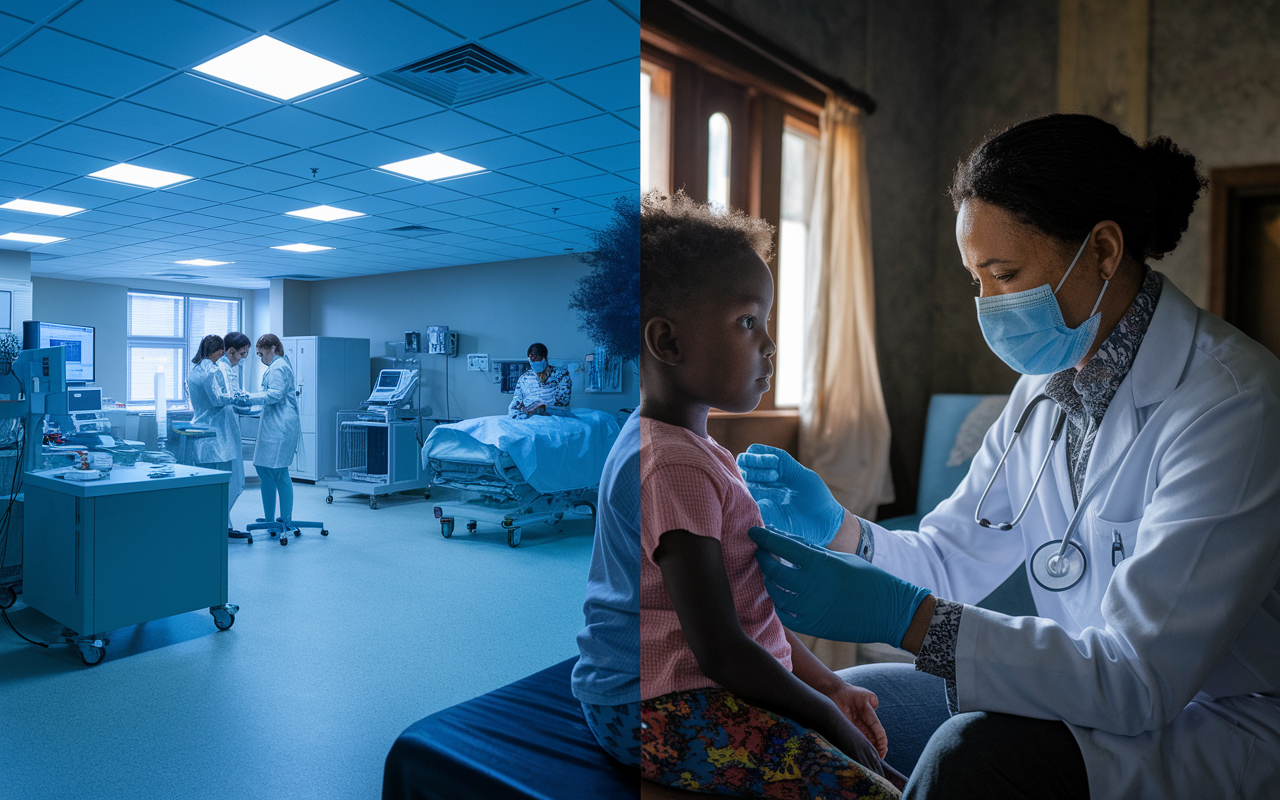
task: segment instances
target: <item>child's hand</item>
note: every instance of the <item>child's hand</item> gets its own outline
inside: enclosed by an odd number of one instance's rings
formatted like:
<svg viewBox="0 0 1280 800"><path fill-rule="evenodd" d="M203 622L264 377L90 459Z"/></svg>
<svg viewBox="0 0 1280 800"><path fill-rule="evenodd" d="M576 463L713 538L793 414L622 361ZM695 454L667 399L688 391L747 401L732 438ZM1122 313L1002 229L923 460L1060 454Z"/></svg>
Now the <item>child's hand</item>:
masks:
<svg viewBox="0 0 1280 800"><path fill-rule="evenodd" d="M887 755L887 736L875 711L878 706L878 698L874 693L861 687L853 686L842 681L828 695L840 710L863 734L875 748L881 759Z"/></svg>

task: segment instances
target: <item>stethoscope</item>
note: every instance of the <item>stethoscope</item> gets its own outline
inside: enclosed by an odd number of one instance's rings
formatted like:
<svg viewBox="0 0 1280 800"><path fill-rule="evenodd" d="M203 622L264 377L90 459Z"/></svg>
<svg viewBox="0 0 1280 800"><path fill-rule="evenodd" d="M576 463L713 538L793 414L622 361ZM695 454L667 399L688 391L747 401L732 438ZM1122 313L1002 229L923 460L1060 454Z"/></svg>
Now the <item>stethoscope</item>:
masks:
<svg viewBox="0 0 1280 800"><path fill-rule="evenodd" d="M1039 585L1049 591L1059 592L1072 588L1080 582L1087 568L1087 562L1083 550L1072 540L1088 498L1088 494L1078 504L1062 538L1045 543L1034 552L1030 561L1032 575ZM1058 409L1050 440L1050 444L1025 501L1012 522L994 523L980 516L981 508L1011 450L1036 406L1042 401L1050 399L1046 394L1039 394L1028 403L1014 428L1013 434L975 508L974 521L982 527L1008 531L1019 523L1028 509L1061 435L1067 415L1062 409ZM1094 484L1095 488L1103 482L1099 481Z"/></svg>

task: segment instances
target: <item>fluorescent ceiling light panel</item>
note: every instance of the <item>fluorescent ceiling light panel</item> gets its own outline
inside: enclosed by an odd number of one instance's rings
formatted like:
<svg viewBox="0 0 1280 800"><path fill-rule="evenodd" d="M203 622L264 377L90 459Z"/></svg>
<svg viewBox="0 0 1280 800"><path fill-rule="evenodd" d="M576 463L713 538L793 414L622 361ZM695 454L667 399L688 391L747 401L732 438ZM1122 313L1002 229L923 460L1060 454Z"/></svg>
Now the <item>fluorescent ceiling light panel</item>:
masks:
<svg viewBox="0 0 1280 800"><path fill-rule="evenodd" d="M300 244L294 244L279 246L275 246L271 249L276 249L307 253L312 252L334 249L330 247L298 243Z"/></svg>
<svg viewBox="0 0 1280 800"><path fill-rule="evenodd" d="M59 237L18 233L8 233L0 235L0 239L25 242L30 243L46 244L65 240L65 237Z"/></svg>
<svg viewBox="0 0 1280 800"><path fill-rule="evenodd" d="M225 262L202 259L194 259L192 260L188 260L173 262L177 264L210 267L231 264L236 262Z"/></svg>
<svg viewBox="0 0 1280 800"><path fill-rule="evenodd" d="M384 165L381 169L415 178L424 181L436 181L470 173L484 171L485 168L439 153L428 155Z"/></svg>
<svg viewBox="0 0 1280 800"><path fill-rule="evenodd" d="M193 180L192 176L126 164L119 164L90 174L87 176L120 183L156 189L187 181Z"/></svg>
<svg viewBox="0 0 1280 800"><path fill-rule="evenodd" d="M64 205L19 199L15 199L7 203L1 204L0 208L56 216L65 216L83 211L83 208Z"/></svg>
<svg viewBox="0 0 1280 800"><path fill-rule="evenodd" d="M283 100L287 100L358 75L358 73L264 35L194 68L194 70Z"/></svg>
<svg viewBox="0 0 1280 800"><path fill-rule="evenodd" d="M357 212L324 205L286 213L287 215L328 222L364 216L363 212Z"/></svg>

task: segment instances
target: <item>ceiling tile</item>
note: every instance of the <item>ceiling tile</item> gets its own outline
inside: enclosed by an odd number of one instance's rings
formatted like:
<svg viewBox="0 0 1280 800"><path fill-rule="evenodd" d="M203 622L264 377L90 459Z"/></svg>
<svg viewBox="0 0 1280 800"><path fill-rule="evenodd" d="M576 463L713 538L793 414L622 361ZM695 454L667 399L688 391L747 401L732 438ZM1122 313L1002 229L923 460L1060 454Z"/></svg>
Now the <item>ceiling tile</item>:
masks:
<svg viewBox="0 0 1280 800"><path fill-rule="evenodd" d="M532 87L464 106L460 110L470 116L513 133L517 133L593 116L599 113L598 108L573 96L552 84L540 84Z"/></svg>
<svg viewBox="0 0 1280 800"><path fill-rule="evenodd" d="M77 124L97 129L165 145L181 141L211 130L211 125L128 102L118 102L77 121Z"/></svg>
<svg viewBox="0 0 1280 800"><path fill-rule="evenodd" d="M321 95L301 101L297 105L304 110L318 113L343 122L370 129L378 129L441 111L440 106L417 96L372 79L366 79L339 88Z"/></svg>
<svg viewBox="0 0 1280 800"><path fill-rule="evenodd" d="M555 157L558 153L517 136L511 136L483 143L449 150L448 155L491 170L495 170Z"/></svg>
<svg viewBox="0 0 1280 800"><path fill-rule="evenodd" d="M219 129L183 143L179 148L216 157L243 164L250 164L267 159L278 157L294 150L291 146L232 130L226 129Z"/></svg>
<svg viewBox="0 0 1280 800"><path fill-rule="evenodd" d="M78 207L87 209L102 207L115 201L111 199L70 191L64 185L56 188L35 192L26 196L25 199Z"/></svg>
<svg viewBox="0 0 1280 800"><path fill-rule="evenodd" d="M180 115L215 125L226 125L278 107L279 103L192 75L184 73L130 97L130 101L171 113Z"/></svg>
<svg viewBox="0 0 1280 800"><path fill-rule="evenodd" d="M531 205L559 202L568 202L572 199L561 193L542 187L535 186L529 188L487 195L487 199L512 207L519 208Z"/></svg>
<svg viewBox="0 0 1280 800"><path fill-rule="evenodd" d="M11 162L6 155L5 160L0 160L0 180L10 181L31 186L44 188L62 183L75 176L68 173L44 169Z"/></svg>
<svg viewBox="0 0 1280 800"><path fill-rule="evenodd" d="M602 115L592 118L525 133L523 137L566 154L570 154L639 141L639 130L609 115ZM635 160L638 164L639 152L637 143Z"/></svg>
<svg viewBox="0 0 1280 800"><path fill-rule="evenodd" d="M263 211L230 204L218 204L202 210L200 214L222 220L218 225L224 224L228 221L243 221L261 218L269 213Z"/></svg>
<svg viewBox="0 0 1280 800"><path fill-rule="evenodd" d="M467 37L478 38L556 11L573 4L577 0L486 0L482 3L443 3L436 0L405 0L404 4L439 23Z"/></svg>
<svg viewBox="0 0 1280 800"><path fill-rule="evenodd" d="M132 160L133 164L154 169L169 171L198 178L203 178L237 168L237 163L178 148L164 148Z"/></svg>
<svg viewBox="0 0 1280 800"><path fill-rule="evenodd" d="M179 212L191 211L212 205L212 201L176 194L161 190L147 192L136 197L136 202L148 205L152 205L173 210Z"/></svg>
<svg viewBox="0 0 1280 800"><path fill-rule="evenodd" d="M285 189L278 190L277 194L316 205L325 204L329 205L340 203L345 200L362 196L362 192L335 186L321 181L317 181Z"/></svg>
<svg viewBox="0 0 1280 800"><path fill-rule="evenodd" d="M386 0L339 0L272 33L282 40L366 75L374 75L418 61L461 44L460 38L418 15Z"/></svg>
<svg viewBox="0 0 1280 800"><path fill-rule="evenodd" d="M347 190L370 194L379 194L408 188L418 184L415 181L377 170L365 170L335 177L324 182Z"/></svg>
<svg viewBox="0 0 1280 800"><path fill-rule="evenodd" d="M448 188L474 196L488 196L501 192L506 192L529 187L529 183L511 177L498 172L486 172L477 174L467 175L438 182Z"/></svg>
<svg viewBox="0 0 1280 800"><path fill-rule="evenodd" d="M465 195L436 184L420 183L404 189L383 193L382 196L411 205L432 206L446 202L470 199Z"/></svg>
<svg viewBox="0 0 1280 800"><path fill-rule="evenodd" d="M539 185L602 174L603 171L573 158L563 157L528 164L504 168L502 172Z"/></svg>
<svg viewBox="0 0 1280 800"><path fill-rule="evenodd" d="M422 148L375 133L367 133L316 147L312 150L368 167L376 167L423 155Z"/></svg>
<svg viewBox="0 0 1280 800"><path fill-rule="evenodd" d="M105 206L102 210L115 214L119 214L142 219L156 219L176 215L173 210L150 205L141 204L134 201L122 201Z"/></svg>
<svg viewBox="0 0 1280 800"><path fill-rule="evenodd" d="M198 180L175 187L166 191L193 197L225 203L246 199L259 193L254 191L206 180Z"/></svg>
<svg viewBox="0 0 1280 800"><path fill-rule="evenodd" d="M614 111L615 115L619 117L629 124L638 129L641 123L641 111L639 106Z"/></svg>
<svg viewBox="0 0 1280 800"><path fill-rule="evenodd" d="M554 79L594 69L614 62L638 50L636 22L607 0L592 0L586 3L532 21L510 30L486 37L481 44L544 77ZM548 42L572 43L572 46L549 47ZM637 99L639 81L635 80Z"/></svg>
<svg viewBox="0 0 1280 800"><path fill-rule="evenodd" d="M65 4L65 0L0 0L0 11L30 22L40 21Z"/></svg>
<svg viewBox="0 0 1280 800"><path fill-rule="evenodd" d="M548 188L577 197L615 192L620 194L639 190L638 185L611 174L550 184Z"/></svg>
<svg viewBox="0 0 1280 800"><path fill-rule="evenodd" d="M323 0L270 0L270 2L253 2L245 0L189 0L189 4L235 22L253 31L263 33L268 32L309 12L319 5L324 5Z"/></svg>
<svg viewBox="0 0 1280 800"><path fill-rule="evenodd" d="M84 155L46 147L36 144L28 144L10 151L4 155L5 161L52 170L72 172L78 175L83 175L103 169L116 163L114 160Z"/></svg>
<svg viewBox="0 0 1280 800"><path fill-rule="evenodd" d="M509 208L504 210L473 216L474 219L497 225L509 225L518 222L533 221L541 218L539 216L520 209Z"/></svg>
<svg viewBox="0 0 1280 800"><path fill-rule="evenodd" d="M507 132L452 111L442 113L383 129L383 133L432 151L447 150L507 136Z"/></svg>
<svg viewBox="0 0 1280 800"><path fill-rule="evenodd" d="M525 207L526 210L544 217L563 218L578 214L599 212L602 208L595 204L584 200L571 198L546 203L532 204Z"/></svg>
<svg viewBox="0 0 1280 800"><path fill-rule="evenodd" d="M576 158L608 171L619 171L638 167L640 154L639 149L635 144L625 144L590 151L575 153Z"/></svg>
<svg viewBox="0 0 1280 800"><path fill-rule="evenodd" d="M72 191L103 198L118 200L133 198L151 191L145 188L129 186L106 181L82 177L78 177L61 183L56 187L60 190Z"/></svg>
<svg viewBox="0 0 1280 800"><path fill-rule="evenodd" d="M0 67L53 80L63 84L118 98L166 76L168 70L155 64L44 27L0 57Z"/></svg>
<svg viewBox="0 0 1280 800"><path fill-rule="evenodd" d="M290 105L284 106L233 125L235 129L302 148L306 148L359 134L363 129Z"/></svg>
<svg viewBox="0 0 1280 800"><path fill-rule="evenodd" d="M37 144L65 151L106 159L113 162L124 162L149 151L156 149L156 144L129 137L77 125L66 125L37 140Z"/></svg>
<svg viewBox="0 0 1280 800"><path fill-rule="evenodd" d="M366 169L362 166L311 151L296 151L287 155L259 162L257 166L288 174L299 176L309 181L339 176ZM312 169L316 169L316 175L312 174Z"/></svg>
<svg viewBox="0 0 1280 800"><path fill-rule="evenodd" d="M383 216L390 212L404 210L413 207L405 203L394 200L384 196L371 196L352 199L341 206L343 208L371 215Z"/></svg>
<svg viewBox="0 0 1280 800"><path fill-rule="evenodd" d="M48 118L25 113L5 108L0 108L0 129L7 138L23 141L37 137L59 123ZM4 99L0 97L0 104L4 103Z"/></svg>
<svg viewBox="0 0 1280 800"><path fill-rule="evenodd" d="M283 214L291 210L296 210L296 201L290 198L267 194L260 194L237 201L235 204L245 207L257 209L278 214Z"/></svg>
<svg viewBox="0 0 1280 800"><path fill-rule="evenodd" d="M0 105L15 110L39 110L41 116L64 121L83 114L108 102L108 98L101 95L83 91L5 69L0 69Z"/></svg>
<svg viewBox="0 0 1280 800"><path fill-rule="evenodd" d="M185 68L201 62L249 37L249 31L172 0L131 0L124 14L118 0L82 0L77 5L57 17L51 27L137 56L164 64L172 68ZM181 30L181 36L172 34Z"/></svg>
<svg viewBox="0 0 1280 800"><path fill-rule="evenodd" d="M611 111L635 107L639 101L639 82L636 77L640 72L639 59L633 59L562 79L558 83L566 89L601 107Z"/></svg>

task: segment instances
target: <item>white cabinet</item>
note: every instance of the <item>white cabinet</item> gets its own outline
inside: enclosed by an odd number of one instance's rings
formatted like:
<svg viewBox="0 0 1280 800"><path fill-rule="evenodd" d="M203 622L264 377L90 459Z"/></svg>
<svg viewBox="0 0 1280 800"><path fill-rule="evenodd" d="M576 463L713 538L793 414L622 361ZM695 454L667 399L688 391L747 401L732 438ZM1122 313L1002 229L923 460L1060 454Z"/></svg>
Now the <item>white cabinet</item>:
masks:
<svg viewBox="0 0 1280 800"><path fill-rule="evenodd" d="M316 336L282 337L285 352L294 369L302 435L290 473L292 477L315 481L335 474L336 419L338 410L355 408L371 393L369 339Z"/></svg>

